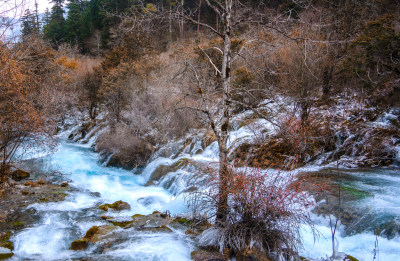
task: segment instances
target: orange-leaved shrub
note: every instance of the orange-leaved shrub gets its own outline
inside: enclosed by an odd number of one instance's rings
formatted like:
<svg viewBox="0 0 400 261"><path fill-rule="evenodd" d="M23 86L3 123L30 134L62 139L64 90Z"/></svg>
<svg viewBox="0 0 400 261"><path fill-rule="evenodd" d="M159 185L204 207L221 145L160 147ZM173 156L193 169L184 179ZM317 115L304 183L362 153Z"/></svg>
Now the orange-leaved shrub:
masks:
<svg viewBox="0 0 400 261"><path fill-rule="evenodd" d="M274 260L282 256L298 258L297 249L301 244L300 229L303 224L312 226L309 211L314 204L313 198L301 190L302 184L296 180L295 174L289 172L285 173L277 171L264 171L257 168L239 168L229 165L228 170L227 181L220 181L218 171L211 167L207 182L202 184L204 188L193 192L188 198L189 206L197 212L210 217L214 216L219 197L228 195L228 202L226 208L228 214L225 223L214 226L203 232L200 238L200 245L217 247L221 250L229 247L237 257L245 256L249 253L262 253L269 258Z"/></svg>

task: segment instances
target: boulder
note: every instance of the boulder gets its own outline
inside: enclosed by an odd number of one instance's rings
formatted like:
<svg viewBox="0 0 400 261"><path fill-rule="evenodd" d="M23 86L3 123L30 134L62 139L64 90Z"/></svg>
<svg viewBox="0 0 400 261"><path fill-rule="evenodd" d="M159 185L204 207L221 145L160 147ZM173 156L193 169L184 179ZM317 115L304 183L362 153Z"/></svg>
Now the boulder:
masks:
<svg viewBox="0 0 400 261"><path fill-rule="evenodd" d="M7 242L0 242L0 247L6 248L11 250L11 252L14 248L13 243L9 241L5 241Z"/></svg>
<svg viewBox="0 0 400 261"><path fill-rule="evenodd" d="M101 241L107 238L107 237L112 231L116 229L117 228L115 226L105 225L102 226L94 226L89 229L86 233L85 236L72 242L71 245L69 249L72 250L86 250L89 245L89 243L93 243ZM111 237L110 240L112 239Z"/></svg>
<svg viewBox="0 0 400 261"><path fill-rule="evenodd" d="M104 204L100 206L99 205L99 209L106 211L108 211L110 208L117 211L128 210L132 209L131 208L130 205L126 202L119 200L121 201L117 201L112 204Z"/></svg>
<svg viewBox="0 0 400 261"><path fill-rule="evenodd" d="M157 211L156 211L151 214L146 216L138 214L132 216L132 222L125 228L129 228L133 227L137 229L150 228L158 228L169 225L172 221L174 219Z"/></svg>
<svg viewBox="0 0 400 261"><path fill-rule="evenodd" d="M194 261L224 261L226 260L223 254L222 254L218 252L214 252L203 250L197 250L199 251L195 251L191 252L191 259Z"/></svg>
<svg viewBox="0 0 400 261"><path fill-rule="evenodd" d="M78 239L72 242L70 247L69 250L83 250L87 249L88 245L88 244L87 240L83 239Z"/></svg>
<svg viewBox="0 0 400 261"><path fill-rule="evenodd" d="M13 179L17 181L21 181L22 180L30 177L30 173L19 169L16 170L11 173L12 180Z"/></svg>

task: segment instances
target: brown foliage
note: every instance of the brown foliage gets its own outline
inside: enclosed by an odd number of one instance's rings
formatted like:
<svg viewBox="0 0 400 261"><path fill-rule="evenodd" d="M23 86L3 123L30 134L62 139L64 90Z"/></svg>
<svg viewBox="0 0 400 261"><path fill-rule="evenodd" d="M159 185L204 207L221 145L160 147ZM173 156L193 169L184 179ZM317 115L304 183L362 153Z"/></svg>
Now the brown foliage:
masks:
<svg viewBox="0 0 400 261"><path fill-rule="evenodd" d="M18 148L27 143L33 143L35 139L39 139L45 132L45 121L42 115L37 109L31 98L32 82L29 76L24 71L23 65L16 59L11 50L4 46L0 46L0 135L0 158L1 162L0 173L0 182L4 180L5 169L9 161L11 161Z"/></svg>
<svg viewBox="0 0 400 261"><path fill-rule="evenodd" d="M200 244L215 246L221 249L228 247L234 250L237 255L250 250L257 250L272 255L276 255L274 259L283 254L297 256L296 250L300 242L299 230L301 224L311 224L308 209L314 205L313 199L299 190L300 183L296 181L294 174L286 173L261 171L260 169L246 168L237 169L232 166L227 166L229 173L226 181L221 181L214 168L210 168L209 178L206 184L207 192L194 192L189 202L196 211L201 210L207 212L214 209L221 194L225 193L229 199L227 204L227 221L223 227L212 228L204 232L200 240ZM221 191L221 185L225 186Z"/></svg>

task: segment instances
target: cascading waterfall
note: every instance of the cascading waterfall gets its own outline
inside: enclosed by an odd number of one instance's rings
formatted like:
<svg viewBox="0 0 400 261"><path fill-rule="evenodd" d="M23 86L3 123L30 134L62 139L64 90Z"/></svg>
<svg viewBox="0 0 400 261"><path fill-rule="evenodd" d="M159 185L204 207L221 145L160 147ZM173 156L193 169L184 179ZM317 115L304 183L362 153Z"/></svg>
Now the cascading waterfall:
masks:
<svg viewBox="0 0 400 261"><path fill-rule="evenodd" d="M104 260L190 260L190 253L196 248L195 243L181 232L174 229L174 233L144 233L133 229L119 230L119 242L105 252L99 253L90 248L84 251L72 251L68 249L72 241L83 236L90 227L108 223L98 218L104 213L96 207L100 204L122 200L131 204L131 210L107 213L118 217L129 216L136 214L149 214L156 210L161 211L168 211L172 214L187 213L182 193L186 189L187 181L197 173L189 167L181 168L162 177L154 186L144 186L155 170L162 165L171 165L186 159L207 164L218 161L218 147L215 141L199 153L198 140L194 140L195 144L192 150L185 150L177 157L157 157L152 160L140 175L135 175L130 171L105 167L100 164L98 156L89 146L61 142L57 152L42 158L41 162L45 162L43 170L49 172L55 170L62 172L76 190L69 195L64 202L34 204L29 207L37 210L41 216L40 221L32 227L23 230L12 237L15 247L14 261L26 258L45 260L70 259L83 257ZM351 186L371 193L370 197L361 200L356 204L369 207L376 223L370 222L374 226L381 221L395 220L400 214L400 176L398 170L375 170L348 173L355 178ZM337 237L339 244L339 251L352 255L360 260L373 260L374 251L378 250L380 260L390 261L399 260L400 254L400 239L397 233L391 240L378 236L379 249L375 248L376 237L371 230L366 229L364 232L346 235L343 225L338 228ZM304 227L302 231L304 247L300 255L312 258L326 258L332 254L329 223L327 219L315 215L313 218L320 235L315 241L309 228ZM232 133L229 146L234 146L237 139L246 139L255 133L243 127ZM308 167L297 171L318 170L321 167Z"/></svg>
<svg viewBox="0 0 400 261"><path fill-rule="evenodd" d="M193 243L178 231L170 234L160 233L147 233L131 231L127 232L121 231L125 238L123 242L113 247L104 254L93 253L91 248L85 251L73 251L68 249L72 241L83 236L88 229L95 225L108 224L99 218L104 212L95 207L102 203L111 203L118 200L123 200L131 204L131 210L127 211L106 213L107 215L122 216L131 216L138 213L143 214L149 214L156 210L161 211L167 210L173 214L177 214L187 212L182 198L173 196L163 188L154 186L150 187L143 187L144 178L124 170L100 166L97 155L90 148L65 143L61 143L57 152L44 158L46 171L57 170L65 173L65 177L70 180L70 185L76 188L76 192L69 194L64 202L35 204L28 207L34 208L40 213L41 219L35 226L25 229L12 237L15 246L14 255L14 260L29 258L41 260L53 260L86 257L107 260L190 260L190 253L194 248ZM92 192L100 192L100 195Z"/></svg>

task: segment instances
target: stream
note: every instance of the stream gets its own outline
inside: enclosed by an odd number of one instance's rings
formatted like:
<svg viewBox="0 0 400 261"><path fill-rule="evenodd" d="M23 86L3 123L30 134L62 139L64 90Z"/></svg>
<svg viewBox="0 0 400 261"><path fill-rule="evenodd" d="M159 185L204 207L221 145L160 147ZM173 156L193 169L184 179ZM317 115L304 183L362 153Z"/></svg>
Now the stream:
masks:
<svg viewBox="0 0 400 261"><path fill-rule="evenodd" d="M11 237L15 247L13 260L169 260L173 261L190 260L190 253L197 248L194 241L184 235L184 231L174 230L174 233L145 233L131 229L120 229L120 236L107 251L99 251L91 246L86 251L76 251L68 250L71 242L83 236L90 227L109 223L98 218L106 212L98 209L99 204L110 203L120 200L127 201L131 206L131 210L107 213L112 216L131 216L135 214L150 214L154 211L169 211L173 216L187 212L183 198L160 186L144 186L149 174L159 165L150 163L139 176L130 171L114 168L105 167L100 164L98 155L89 146L60 142L58 150L52 154L36 159L33 164L45 172L59 171L74 189L63 202L34 204L29 206L39 212L40 220L32 227L26 228ZM389 239L374 236L373 229L377 224L392 222L399 224L400 208L400 170L395 170L353 171L348 173L352 178L346 185L368 192L368 196L361 198L350 207L369 210L360 222L368 223L370 228L350 233L343 226L339 226L337 236L340 251L362 260L374 260L395 261L400 260L400 239L398 234ZM315 240L307 226L301 230L304 246L301 255L312 258L326 258L332 254L330 236L329 219L313 214L313 219L320 234ZM205 157L211 152L206 149L198 158Z"/></svg>

